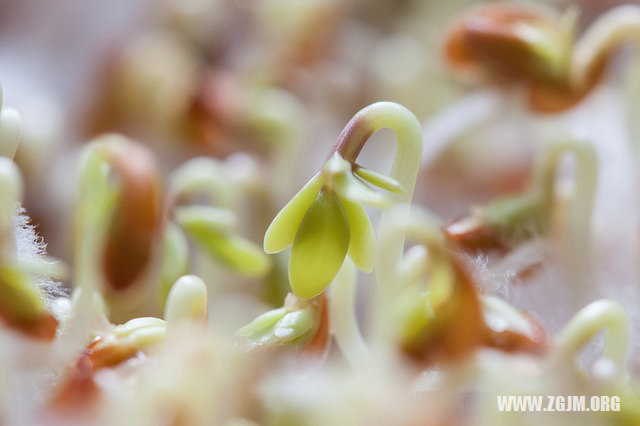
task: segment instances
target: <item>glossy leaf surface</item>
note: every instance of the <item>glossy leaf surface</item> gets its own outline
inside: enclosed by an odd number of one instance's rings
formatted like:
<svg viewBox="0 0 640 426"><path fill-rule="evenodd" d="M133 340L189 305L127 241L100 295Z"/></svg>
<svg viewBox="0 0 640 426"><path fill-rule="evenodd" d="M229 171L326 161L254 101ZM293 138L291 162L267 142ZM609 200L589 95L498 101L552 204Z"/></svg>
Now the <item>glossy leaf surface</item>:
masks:
<svg viewBox="0 0 640 426"><path fill-rule="evenodd" d="M224 210L209 207L197 206L189 209L198 209L200 214L188 215L179 214L175 217L186 232L202 249L216 260L245 276L261 276L269 270L270 263L268 258L256 244L238 235L229 233L224 221L220 221L217 213ZM210 211L211 215L203 214Z"/></svg>
<svg viewBox="0 0 640 426"><path fill-rule="evenodd" d="M348 255L357 267L365 272L370 272L373 270L375 258L375 237L372 225L366 212L360 204L352 201L340 198L340 201L349 222L350 236Z"/></svg>
<svg viewBox="0 0 640 426"><path fill-rule="evenodd" d="M350 238L349 222L336 194L332 192L323 192L309 208L303 220L294 242L289 265L289 278L293 292L302 299L310 299L322 293L339 271L348 251Z"/></svg>
<svg viewBox="0 0 640 426"><path fill-rule="evenodd" d="M270 254L279 252L287 248L292 245L296 236L299 227L308 209L317 197L322 185L321 179L316 175L287 203L274 219L265 233L264 242L264 251Z"/></svg>
<svg viewBox="0 0 640 426"><path fill-rule="evenodd" d="M401 193L405 192L405 190L400 183L396 180L382 173L373 170L367 169L361 167L357 167L354 172L358 176L364 180L378 187L390 192Z"/></svg>

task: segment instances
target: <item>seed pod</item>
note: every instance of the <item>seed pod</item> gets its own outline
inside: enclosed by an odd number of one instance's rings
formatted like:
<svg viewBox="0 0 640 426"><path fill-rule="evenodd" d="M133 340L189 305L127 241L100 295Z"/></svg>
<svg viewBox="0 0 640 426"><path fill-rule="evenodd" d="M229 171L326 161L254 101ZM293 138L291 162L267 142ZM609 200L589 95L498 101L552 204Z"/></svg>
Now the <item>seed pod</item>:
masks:
<svg viewBox="0 0 640 426"><path fill-rule="evenodd" d="M312 338L302 347L302 354L306 356L324 357L328 352L330 341L330 326L328 300L325 293L321 293L314 302L316 304L314 312L315 316L314 322L315 326L315 330Z"/></svg>
<svg viewBox="0 0 640 426"><path fill-rule="evenodd" d="M29 277L17 268L2 265L0 269L0 317L6 325L36 339L51 340L55 337L58 323L56 319L46 308L37 288L34 283L29 282Z"/></svg>
<svg viewBox="0 0 640 426"><path fill-rule="evenodd" d="M65 378L55 392L49 406L60 412L75 412L91 409L98 395L99 389L95 381L95 374L98 370L117 366L134 357L150 346L165 338L166 322L160 319L151 317L133 318L125 324L115 326L113 333L97 336L86 347L68 370Z"/></svg>
<svg viewBox="0 0 640 426"><path fill-rule="evenodd" d="M496 249L506 252L521 243L536 236L545 234L550 229L552 208L541 196L527 195L502 198L496 200L483 207L474 209L469 216L456 220L445 228L445 233L456 245L466 250L477 251Z"/></svg>
<svg viewBox="0 0 640 426"><path fill-rule="evenodd" d="M445 58L454 69L479 73L495 78L550 84L565 81L570 58L571 38L560 20L534 8L504 3L491 3L474 9L460 19L452 28L447 36L444 51Z"/></svg>
<svg viewBox="0 0 640 426"><path fill-rule="evenodd" d="M452 260L456 279L451 293L448 298L438 306L434 306L432 318L427 320L418 332L412 333L412 338L399 342L402 352L420 363L428 363L440 361L449 362L454 362L463 358L482 345L486 334L486 327L482 315L482 310L475 286L468 271L467 272L458 256L453 256Z"/></svg>
<svg viewBox="0 0 640 426"><path fill-rule="evenodd" d="M162 194L160 172L150 151L141 145L127 140L115 139L107 142L101 148L107 160L118 176L120 189L116 207L108 231L103 257L104 274L107 282L112 290L118 291L127 289L141 276L150 262L154 244L160 233L162 221Z"/></svg>
<svg viewBox="0 0 640 426"><path fill-rule="evenodd" d="M510 305L506 301L494 296L483 295L482 302L485 322L487 326L487 331L485 341L485 345L509 352L526 352L534 354L542 354L547 348L547 335L543 326L527 314Z"/></svg>

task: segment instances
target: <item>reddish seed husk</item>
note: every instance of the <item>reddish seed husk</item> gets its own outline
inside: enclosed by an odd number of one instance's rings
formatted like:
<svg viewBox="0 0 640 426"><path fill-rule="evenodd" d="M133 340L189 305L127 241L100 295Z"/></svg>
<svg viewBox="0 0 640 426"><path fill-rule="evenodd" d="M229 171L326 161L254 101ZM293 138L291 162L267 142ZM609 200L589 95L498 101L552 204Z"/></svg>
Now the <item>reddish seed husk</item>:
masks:
<svg viewBox="0 0 640 426"><path fill-rule="evenodd" d="M105 146L105 152L119 179L121 191L108 233L103 258L104 271L106 280L111 289L118 291L127 289L142 275L150 261L153 249L153 244L159 236L162 222L162 194L160 172L150 151L141 145L133 142Z"/></svg>

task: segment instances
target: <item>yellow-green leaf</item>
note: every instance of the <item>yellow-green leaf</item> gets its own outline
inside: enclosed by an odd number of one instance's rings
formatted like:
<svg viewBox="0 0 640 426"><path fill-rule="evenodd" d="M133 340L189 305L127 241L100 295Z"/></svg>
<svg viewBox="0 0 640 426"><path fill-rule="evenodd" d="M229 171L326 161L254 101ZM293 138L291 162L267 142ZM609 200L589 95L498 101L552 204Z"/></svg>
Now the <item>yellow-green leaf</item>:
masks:
<svg viewBox="0 0 640 426"><path fill-rule="evenodd" d="M230 233L232 223L236 216L227 210L204 206L191 206L179 208L175 218L187 233L204 251L217 260L241 274L249 277L261 276L268 272L270 265L269 259L256 244L238 235Z"/></svg>
<svg viewBox="0 0 640 426"><path fill-rule="evenodd" d="M194 240L206 251L212 256L222 263L244 276L253 277L262 276L268 272L270 268L270 261L258 245L238 235L228 235L212 233L207 236L201 234L197 235L193 235Z"/></svg>
<svg viewBox="0 0 640 426"><path fill-rule="evenodd" d="M282 307L264 313L255 318L252 322L236 331L235 335L242 337L247 337L253 340L260 338L267 333L271 333L275 324L288 312L286 308Z"/></svg>
<svg viewBox="0 0 640 426"><path fill-rule="evenodd" d="M322 183L319 175L316 175L290 200L276 216L265 233L264 242L264 251L270 254L279 252L287 248L292 245L304 216L311 205L317 197L321 187Z"/></svg>
<svg viewBox="0 0 640 426"><path fill-rule="evenodd" d="M175 214L175 219L178 224L184 228L193 230L198 229L205 229L209 231L224 232L229 232L233 230L237 223L237 217L231 210L202 205L191 205L177 208Z"/></svg>
<svg viewBox="0 0 640 426"><path fill-rule="evenodd" d="M367 169L360 167L356 167L354 171L356 175L368 182L378 187L386 190L390 192L401 193L406 191L398 181L386 175L373 170Z"/></svg>
<svg viewBox="0 0 640 426"><path fill-rule="evenodd" d="M302 309L287 313L282 317L274 327L273 333L279 344L290 342L302 336L312 328L312 318L313 316L310 309Z"/></svg>
<svg viewBox="0 0 640 426"><path fill-rule="evenodd" d="M350 231L350 240L348 254L351 259L357 267L365 272L371 272L374 266L375 254L374 250L375 244L375 238L373 228L366 212L360 204L343 198L339 198L349 223Z"/></svg>
<svg viewBox="0 0 640 426"><path fill-rule="evenodd" d="M387 207L390 203L387 197L383 194L375 191L353 174L349 172L343 174L337 175L332 178L337 192L343 197L352 201L366 204L374 207L383 208Z"/></svg>
<svg viewBox="0 0 640 426"><path fill-rule="evenodd" d="M295 295L303 299L310 299L320 294L327 287L338 272L346 256L349 246L350 234L348 220L336 194L332 192L322 192L309 208L303 219L294 241L289 266L289 277L291 286Z"/></svg>

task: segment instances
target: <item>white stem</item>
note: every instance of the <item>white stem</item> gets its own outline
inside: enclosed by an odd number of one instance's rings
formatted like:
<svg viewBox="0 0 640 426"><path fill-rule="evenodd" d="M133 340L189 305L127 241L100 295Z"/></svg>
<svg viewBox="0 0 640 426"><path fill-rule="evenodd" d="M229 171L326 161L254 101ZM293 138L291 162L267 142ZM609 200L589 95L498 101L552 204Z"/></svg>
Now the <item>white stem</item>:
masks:
<svg viewBox="0 0 640 426"><path fill-rule="evenodd" d="M397 146L391 169L390 176L398 182L406 191L399 193L389 193L389 200L394 204L409 205L412 199L422 156L423 143L421 126L413 113L401 105L391 102L378 102L362 109L353 117L345 127L339 137L333 152L338 152L342 158L352 163L355 162L362 149L371 136L380 129L389 128L396 134ZM371 298L373 305L370 311L374 317L374 330L383 325L384 319L388 316L379 312L384 309L386 296L394 293L396 287L394 277L389 272L388 264L394 265L398 263L402 257L404 245L404 236L401 232L397 237L389 241L385 248L385 255L381 256L380 249L376 255L376 278L379 289L375 296ZM379 229L384 229L393 217L388 211L384 211L380 218Z"/></svg>
<svg viewBox="0 0 640 426"><path fill-rule="evenodd" d="M576 43L572 53L570 69L570 81L575 88L583 88L589 83L589 79L595 70L594 68L617 46L627 41L640 40L640 7L636 5L623 5L612 9L598 18L587 30Z"/></svg>
<svg viewBox="0 0 640 426"><path fill-rule="evenodd" d="M99 265L99 250L105 237L105 225L109 209L109 197L105 190L108 184L107 171L98 151L101 142L94 142L83 151L80 161L78 175L78 189L76 215L75 268L74 281L76 288L81 289L77 298L73 302L73 318L70 322L67 334L56 342L58 355L64 359L73 357L78 349L90 335L90 329L97 314L94 310L94 295L102 282Z"/></svg>
<svg viewBox="0 0 640 426"><path fill-rule="evenodd" d="M624 377L628 350L629 326L629 318L623 306L616 301L603 299L593 302L578 312L559 333L556 339L557 352L563 360L567 358L573 359L589 340L596 336L601 330L606 329L607 333L603 352L604 356L610 358L616 367L619 379Z"/></svg>
<svg viewBox="0 0 640 426"><path fill-rule="evenodd" d="M355 301L357 282L357 271L351 260L347 257L342 267L332 282L331 293L330 315L333 333L337 344L344 355L353 367L357 367L370 357L370 353L358 326L355 305Z"/></svg>
<svg viewBox="0 0 640 426"><path fill-rule="evenodd" d="M16 239L14 217L17 205L22 200L23 185L22 178L19 169L13 161L7 158L0 157L0 258L0 262L7 262L12 263L16 261Z"/></svg>
<svg viewBox="0 0 640 426"><path fill-rule="evenodd" d="M387 102L381 102L372 105L360 111L351 121L357 120L360 115L367 123L367 127L371 134L382 128L390 128L396 134L397 142L397 148L392 165L390 176L398 182L405 188L405 192L388 194L393 204L409 204L412 199L422 156L423 143L422 138L422 130L419 122L409 110L398 104ZM402 256L404 241L403 235L398 235L398 237L389 242L390 246L385 246L385 255L381 256L381 250L377 251L376 265L383 265L389 263L396 264ZM394 285L393 275L385 274L386 268L376 268L376 276L379 286L391 289ZM388 222L393 219L388 210L381 214L379 225L379 230L384 228Z"/></svg>
<svg viewBox="0 0 640 426"><path fill-rule="evenodd" d="M418 243L426 247L428 254L430 283L432 283L430 300L436 305L447 299L452 289L454 271L449 261L445 243L440 224L436 217L425 210L414 208L410 209L405 205L398 205L388 210L388 220L380 226L378 240L378 262L376 266L379 275L395 280L394 285L383 287L377 300L375 322L376 330L386 340L393 334L395 327L391 314L388 307L407 283L399 281L398 277L404 275L402 271L410 269L404 266L403 250L405 234ZM392 255L389 251L394 250L399 245L401 250L399 258Z"/></svg>
<svg viewBox="0 0 640 426"><path fill-rule="evenodd" d="M570 253L573 257L569 259L569 267L575 287L583 286L588 288L589 281L592 279L591 220L598 173L597 156L592 145L581 141L568 141L552 145L538 177L539 189L544 195L551 209L554 205L557 171L564 155L572 155L575 160L575 174L573 191L568 208L566 220L565 252Z"/></svg>
<svg viewBox="0 0 640 426"><path fill-rule="evenodd" d="M17 151L21 135L21 126L20 115L15 109L9 108L3 108L0 112L0 157L6 157L10 159L13 159Z"/></svg>

